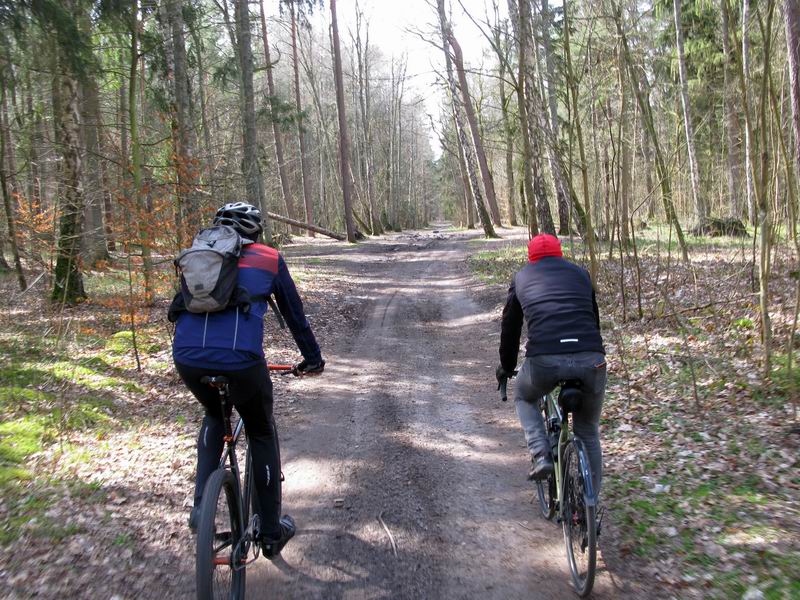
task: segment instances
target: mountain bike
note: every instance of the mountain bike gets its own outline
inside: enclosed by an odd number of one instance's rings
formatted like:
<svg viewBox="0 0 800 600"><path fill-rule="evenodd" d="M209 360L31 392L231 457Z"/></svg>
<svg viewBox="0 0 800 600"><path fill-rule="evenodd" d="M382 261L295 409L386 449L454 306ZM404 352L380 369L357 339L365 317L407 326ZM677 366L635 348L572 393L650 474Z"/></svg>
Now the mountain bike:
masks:
<svg viewBox="0 0 800 600"><path fill-rule="evenodd" d="M244 424L240 418L233 428L231 400L229 394L229 379L224 376L204 376L200 382L218 389L224 422L224 448L218 469L213 472L205 485L198 519L196 559L196 587L198 600L226 599L241 600L245 599L245 584L246 566L258 558L260 551L258 542L260 525L258 515L254 509L255 504L251 454L248 446L245 461L244 480L242 480L236 453L236 446L242 435ZM298 375L295 367L288 365L268 365L269 370Z"/></svg>
<svg viewBox="0 0 800 600"><path fill-rule="evenodd" d="M555 466L554 473L545 480L536 482L539 507L543 517L548 520L555 518L562 525L570 573L574 587L580 597L589 596L594 583L597 553L597 540L600 524L597 513L598 497L594 488L589 458L581 439L574 436L570 430L569 414L578 411L583 401L582 381L578 380L565 380L553 391L540 399L539 407L542 412ZM500 383L501 399L507 400L506 381Z"/></svg>

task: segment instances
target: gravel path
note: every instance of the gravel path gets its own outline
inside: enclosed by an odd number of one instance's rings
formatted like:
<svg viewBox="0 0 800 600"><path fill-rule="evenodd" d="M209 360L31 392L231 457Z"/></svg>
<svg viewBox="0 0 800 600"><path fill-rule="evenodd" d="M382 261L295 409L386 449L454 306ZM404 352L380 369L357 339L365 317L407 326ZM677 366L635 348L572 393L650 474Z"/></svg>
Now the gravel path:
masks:
<svg viewBox="0 0 800 600"><path fill-rule="evenodd" d="M350 336L323 350L329 365L324 377L296 383L305 414L280 431L285 472L284 509L298 521L298 533L276 563L261 559L248 570L248 598L570 598L571 591L560 528L539 518L532 505L533 487L524 479L528 466L523 440L511 404L499 403L493 376L499 332L495 293L490 295L467 274L463 260L470 250L469 234L428 233L362 244L348 251L325 256L350 275L357 274L366 296L360 327ZM646 597L619 575L612 575L602 560L594 598ZM397 545L395 555L387 528Z"/></svg>

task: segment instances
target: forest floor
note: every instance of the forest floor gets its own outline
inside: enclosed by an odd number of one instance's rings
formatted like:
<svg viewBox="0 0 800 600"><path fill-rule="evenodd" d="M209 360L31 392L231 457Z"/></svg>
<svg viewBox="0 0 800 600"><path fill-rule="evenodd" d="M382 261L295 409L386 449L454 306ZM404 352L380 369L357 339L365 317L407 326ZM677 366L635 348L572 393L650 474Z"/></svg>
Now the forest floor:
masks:
<svg viewBox="0 0 800 600"><path fill-rule="evenodd" d="M446 227L388 235L353 246L303 238L283 248L329 365L323 377L305 380L275 378L276 410L284 462L284 509L298 519L299 533L274 564L261 559L248 572L249 597L262 598L265 586L280 598L571 598L561 530L537 516L523 439L511 404L500 403L494 380L500 313L509 276L524 263L525 230L502 230L502 241ZM664 230L641 231L637 265L603 255L597 284L611 374L601 430L604 447L604 523L596 598L788 598L800 595L800 480L796 461L800 435L790 402L792 384L783 354L793 312L796 277L782 252L774 259L773 312L777 357L768 381L761 377L757 301L752 292L751 241L693 240L691 265L679 264ZM0 333L0 598L191 598L194 591L193 547L186 521L192 490L195 438L202 412L178 381L170 362L170 330L164 318L167 300L135 316L141 371L136 369L124 294L126 273L110 271L87 277L92 300L74 309L56 310L33 290L20 297L11 278L0 280L4 299ZM271 362L290 362L298 358L290 337L269 319L267 349ZM396 556L379 516L398 543ZM583 261L582 248L565 243Z"/></svg>

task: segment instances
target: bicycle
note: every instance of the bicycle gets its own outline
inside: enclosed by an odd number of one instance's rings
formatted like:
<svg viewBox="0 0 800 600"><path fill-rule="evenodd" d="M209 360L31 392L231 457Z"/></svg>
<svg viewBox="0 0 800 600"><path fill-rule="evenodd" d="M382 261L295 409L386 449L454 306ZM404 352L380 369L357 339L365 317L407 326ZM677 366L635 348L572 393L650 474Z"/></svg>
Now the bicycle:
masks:
<svg viewBox="0 0 800 600"><path fill-rule="evenodd" d="M222 403L224 427L224 449L217 469L210 476L205 486L198 520L196 562L196 587L198 600L208 600L224 598L231 600L243 600L245 595L246 566L259 558L260 550L258 543L259 529L259 518L254 509L254 492L251 453L247 448L243 484L235 450L245 425L240 418L233 428L229 391L229 379L224 376L204 376L200 381L217 389ZM288 365L268 365L269 370L299 376L295 366Z"/></svg>
<svg viewBox="0 0 800 600"><path fill-rule="evenodd" d="M554 473L545 480L536 482L540 512L545 519L552 520L554 516L562 525L570 572L574 588L580 597L589 596L594 583L597 553L597 539L601 523L597 519L598 497L594 488L589 458L582 441L570 431L569 414L577 411L584 400L581 380L564 380L559 383L556 390L542 397L539 402L539 407L542 412L555 466ZM501 399L506 401L506 380L500 383Z"/></svg>

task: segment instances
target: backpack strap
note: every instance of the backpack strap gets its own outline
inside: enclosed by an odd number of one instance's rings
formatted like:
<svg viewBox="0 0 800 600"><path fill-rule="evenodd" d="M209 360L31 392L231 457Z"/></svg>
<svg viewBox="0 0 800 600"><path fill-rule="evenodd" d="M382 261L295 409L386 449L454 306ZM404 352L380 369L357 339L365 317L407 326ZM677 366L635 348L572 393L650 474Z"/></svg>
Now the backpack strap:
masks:
<svg viewBox="0 0 800 600"><path fill-rule="evenodd" d="M251 302L265 302L269 305L276 317L278 321L279 325L281 329L285 329L286 325L284 320L275 302L275 301L271 295L255 295L250 298Z"/></svg>

